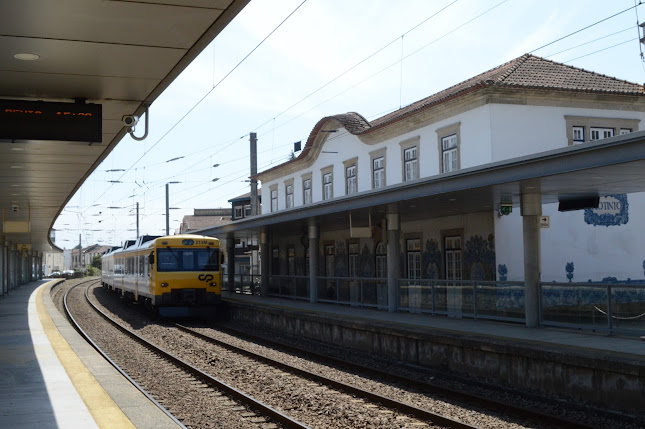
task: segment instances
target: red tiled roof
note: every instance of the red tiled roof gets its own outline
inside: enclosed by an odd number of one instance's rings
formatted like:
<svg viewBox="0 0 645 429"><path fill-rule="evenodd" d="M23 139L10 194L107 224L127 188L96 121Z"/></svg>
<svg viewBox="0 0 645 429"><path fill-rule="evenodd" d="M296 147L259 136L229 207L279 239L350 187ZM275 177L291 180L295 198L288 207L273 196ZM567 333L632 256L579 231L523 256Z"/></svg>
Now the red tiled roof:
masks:
<svg viewBox="0 0 645 429"><path fill-rule="evenodd" d="M528 54L518 58L416 102L375 120L371 124L371 129L377 128L420 110L440 103L446 100L478 88L489 87L499 87L599 93L622 95L645 95L644 86L548 60Z"/></svg>
<svg viewBox="0 0 645 429"><path fill-rule="evenodd" d="M314 126L300 155L294 159L260 173L261 174L281 168L285 165L300 161L307 156L318 134L329 120L338 120L349 133L356 135L365 134L388 125L423 110L481 88L491 87L506 88L549 90L620 95L645 95L644 86L571 66L555 62L529 54L522 56L423 99L369 122L360 114L352 112L323 118Z"/></svg>

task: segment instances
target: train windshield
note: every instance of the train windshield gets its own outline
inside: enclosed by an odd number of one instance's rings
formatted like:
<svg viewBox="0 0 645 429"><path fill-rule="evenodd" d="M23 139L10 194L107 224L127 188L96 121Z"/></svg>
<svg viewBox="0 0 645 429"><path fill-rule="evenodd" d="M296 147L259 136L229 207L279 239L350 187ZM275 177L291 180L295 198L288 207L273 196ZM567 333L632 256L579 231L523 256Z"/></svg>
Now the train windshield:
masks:
<svg viewBox="0 0 645 429"><path fill-rule="evenodd" d="M208 249L202 248L167 248L157 250L157 270L162 272L175 271L219 271L219 248Z"/></svg>

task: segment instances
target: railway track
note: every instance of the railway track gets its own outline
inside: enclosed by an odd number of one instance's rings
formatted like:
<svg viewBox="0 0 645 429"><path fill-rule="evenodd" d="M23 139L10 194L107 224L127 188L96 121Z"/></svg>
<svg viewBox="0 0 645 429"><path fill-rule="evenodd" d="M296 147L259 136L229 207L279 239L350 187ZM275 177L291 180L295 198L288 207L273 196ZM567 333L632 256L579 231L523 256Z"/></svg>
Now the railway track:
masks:
<svg viewBox="0 0 645 429"><path fill-rule="evenodd" d="M190 402L201 405L215 403L215 409L208 413L217 417L222 410L216 409L223 407L228 411L233 410L239 414L240 420L245 427L252 427L251 423L258 427L266 427L267 419L285 428L307 428L308 426L289 417L258 400L206 373L160 348L115 321L91 302L87 294L90 284L85 287L85 301L104 319L108 321L112 327L131 338L130 345L125 347L124 353L142 356L147 360L143 365L150 369L162 369L163 375L154 374L159 383L165 386L170 386L183 397L190 396ZM141 376L141 370L134 367L142 367L142 361L117 363L118 358L111 360L99 344L91 339L92 335L86 332L88 326L82 327L82 322L77 322L68 303L68 297L76 286L66 292L64 299L67 315L75 326L87 340L123 374L138 373L138 376L125 376L182 427L201 426L201 421L192 421L191 416L181 416L186 413L179 405L166 398L158 402L153 398L158 387L151 383L149 375L142 380L137 381ZM178 411L177 416L173 415L173 410ZM144 349L132 352L135 348Z"/></svg>
<svg viewBox="0 0 645 429"><path fill-rule="evenodd" d="M387 416L398 427L425 427L472 428L478 427L449 418L433 412L415 407L366 391L341 383L334 382L323 377L316 378L313 374L302 372L294 372L287 366L281 366L265 360L264 364L268 364L264 372L265 377L275 379L269 382L273 387L289 384L300 385L301 387L285 388L285 390L301 391L303 386L310 392L314 391L328 397L333 397L333 401L339 404L332 404L326 399L320 402L325 404L319 407L324 409L319 414L327 414L331 411L347 409L348 405L355 408L363 408L372 414ZM208 368L213 360L237 360L238 358L224 357L204 358L204 355L213 357L212 353L200 352L206 348L207 342L200 344L196 338L191 335L189 342L194 350L198 350L201 357L194 359L190 356L174 358L194 367L200 366L196 371L205 372L204 367ZM299 411L299 406L293 405L303 398L281 398L273 408L285 409L289 412ZM354 427L355 422L344 421L340 420L329 427ZM310 421L298 417L298 420L305 421L316 427L327 427L328 423L323 425L314 419ZM237 387L243 389L245 385L253 384L252 376L244 379L244 385ZM369 420L365 420L365 426L372 426ZM390 427L389 423L385 426L382 421L379 427ZM191 351L186 346L188 356ZM275 371L273 375L268 375L271 371ZM258 366L257 362L250 365ZM268 383L265 379L262 383ZM233 384L228 381L227 385Z"/></svg>
<svg viewBox="0 0 645 429"><path fill-rule="evenodd" d="M191 361L189 365L199 367L201 372L216 371L228 361L235 361L245 368L241 378L226 381L230 385L234 385L248 392L256 378L265 378L264 383L283 386L283 391L263 401L272 404L273 408L291 414L301 421L309 422L312 427L347 427L356 425L355 421L333 424L303 418L300 408L307 408L312 398L305 398L305 405L298 405L298 401L288 398L288 394L297 389L290 386L294 383L305 384L309 390L326 398L332 396L337 405L326 399L326 409L347 411L352 407L363 407L397 419L389 418L400 427L417 427L425 423L436 426L465 428L490 426L487 420L462 422L408 402L390 398L389 394L375 393L369 388L356 387L353 381L347 382L339 381L315 371L304 370L284 361L299 360L296 355L332 369L358 375L354 378L371 378L384 385L400 386L400 390L409 390L412 396L446 396L452 398L448 402L461 403L461 407L479 409L481 413L491 412L508 419L508 424L496 423L497 427L557 427L578 428L605 427L604 422L597 425L583 423L515 406L502 402L406 377L319 354L272 340L222 328L219 324L214 328L200 326L199 332L185 325L177 325L176 330L151 323L148 328L152 331L162 329L168 330L168 347L174 342L181 343L178 353L184 361ZM291 353L292 357L272 359L263 355L272 353L250 351L212 337L218 331L228 331L231 335L287 353ZM132 312L124 312L119 305L112 309L123 316L128 323L133 323ZM209 349L209 345L216 348L224 348L233 355L225 355L220 351ZM379 427L390 427L381 421ZM186 338L179 338L179 330ZM243 359L249 359L249 363L241 363ZM221 375L225 380L228 375Z"/></svg>
<svg viewBox="0 0 645 429"><path fill-rule="evenodd" d="M335 366L357 374L367 374L371 377L375 376L383 380L430 394L438 394L447 396L463 403L468 403L478 407L514 416L519 420L534 421L549 427L558 427L572 429L590 429L598 426L577 421L552 413L543 412L530 407L524 407L490 397L486 397L475 393L448 387L442 385L379 369L372 366L367 366L344 359L294 346L290 344L254 334L227 326L218 325L212 329L256 343L297 355L302 356L309 360ZM205 334L180 324L175 324L177 328L201 338L221 345L248 355L256 359L274 361L263 356ZM283 366L285 370L300 371L301 369L276 360L274 364ZM577 408L579 413L586 414L593 411L585 407L568 404L567 406ZM535 401L542 401L546 399L526 394L529 398ZM319 380L325 383L325 376ZM320 376L313 374L312 379ZM606 416L610 417L625 417L623 416ZM328 381L333 384L333 380Z"/></svg>

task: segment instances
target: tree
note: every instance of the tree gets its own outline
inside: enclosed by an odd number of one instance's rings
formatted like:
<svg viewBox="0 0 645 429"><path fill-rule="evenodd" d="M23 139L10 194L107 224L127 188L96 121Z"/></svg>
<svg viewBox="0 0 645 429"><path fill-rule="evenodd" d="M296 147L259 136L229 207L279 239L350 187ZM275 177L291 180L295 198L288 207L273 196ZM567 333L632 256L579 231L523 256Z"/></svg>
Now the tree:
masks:
<svg viewBox="0 0 645 429"><path fill-rule="evenodd" d="M91 266L100 270L102 265L102 259L101 255L95 255L92 260L91 264L90 264Z"/></svg>

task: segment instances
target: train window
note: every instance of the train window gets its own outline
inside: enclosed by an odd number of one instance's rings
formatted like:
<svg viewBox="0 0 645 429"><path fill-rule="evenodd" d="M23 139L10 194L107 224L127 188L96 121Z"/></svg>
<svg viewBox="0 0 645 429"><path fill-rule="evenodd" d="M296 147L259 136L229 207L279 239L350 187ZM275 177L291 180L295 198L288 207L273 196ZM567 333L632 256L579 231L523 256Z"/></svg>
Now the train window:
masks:
<svg viewBox="0 0 645 429"><path fill-rule="evenodd" d="M182 254L182 266L183 270L194 271L195 269L195 252L189 251L183 251Z"/></svg>
<svg viewBox="0 0 645 429"><path fill-rule="evenodd" d="M158 263L157 267L158 271L219 271L219 249L158 249Z"/></svg>
<svg viewBox="0 0 645 429"><path fill-rule="evenodd" d="M141 255L142 256L139 256L138 270L139 276L143 277L145 274L145 256Z"/></svg>
<svg viewBox="0 0 645 429"><path fill-rule="evenodd" d="M174 271L178 270L179 264L179 260L177 256L174 251L170 250L160 249L158 252L158 271Z"/></svg>

